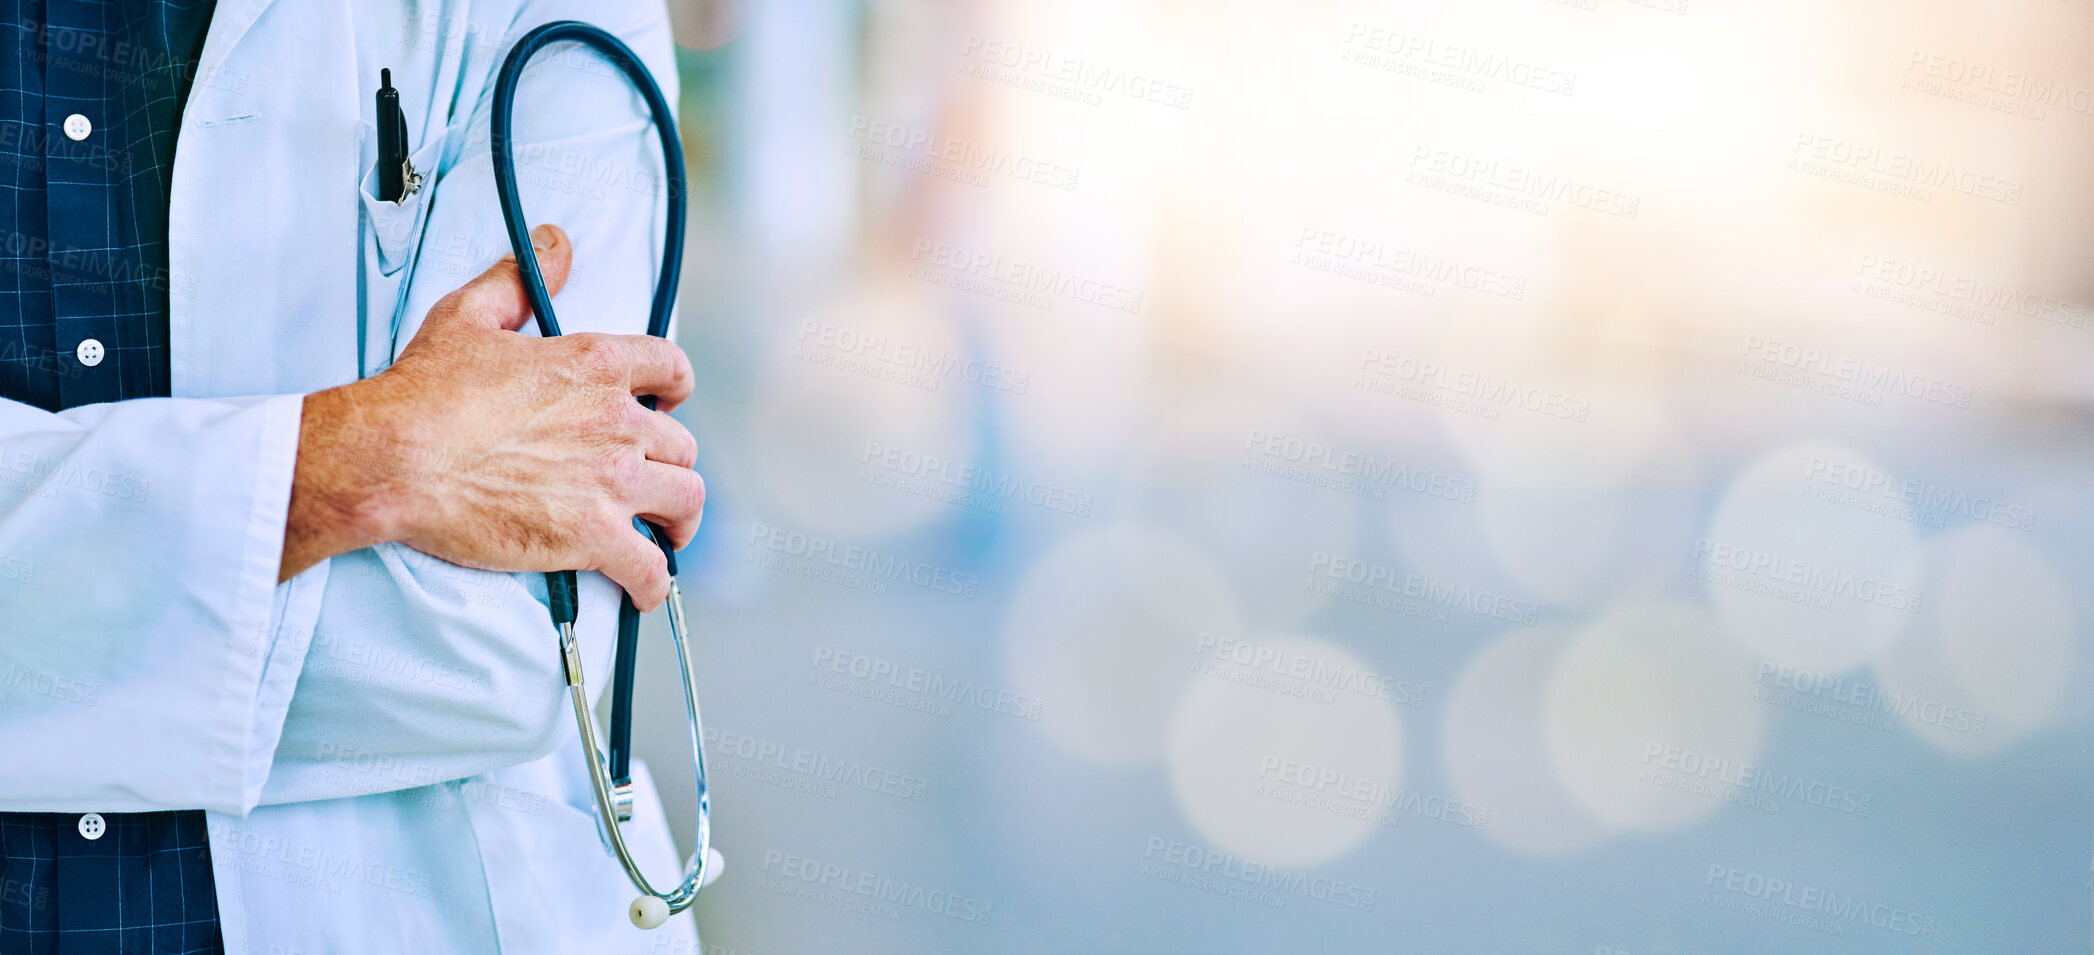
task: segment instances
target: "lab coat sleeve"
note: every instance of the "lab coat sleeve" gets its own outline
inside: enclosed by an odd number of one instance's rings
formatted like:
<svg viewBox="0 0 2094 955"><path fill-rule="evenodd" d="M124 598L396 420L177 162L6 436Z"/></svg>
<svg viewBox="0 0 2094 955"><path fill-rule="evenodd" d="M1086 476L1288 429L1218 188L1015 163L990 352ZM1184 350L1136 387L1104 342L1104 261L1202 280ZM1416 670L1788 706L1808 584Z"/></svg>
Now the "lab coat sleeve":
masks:
<svg viewBox="0 0 2094 955"><path fill-rule="evenodd" d="M541 574L494 573L458 567L398 545L381 545L330 560L325 593L309 626L295 620L286 631L306 635L302 672L289 702L261 801L279 803L389 791L472 775L540 758L575 732ZM562 225L573 241L573 271L554 305L564 331L644 332L667 211L660 150L644 101L609 63L571 43L542 50L519 88L514 129L521 198L531 222ZM395 352L411 339L431 304L509 251L487 150L492 78L501 57L490 57L478 96L455 114L415 262ZM528 4L509 36L553 19L583 19L609 29L639 53L673 103L677 87L666 13L659 3ZM589 678L600 686L607 667L619 591L599 574L584 573L579 627Z"/></svg>
<svg viewBox="0 0 2094 955"><path fill-rule="evenodd" d="M136 811L191 807L234 809L251 804L263 781L249 755L273 743L274 719L264 713L262 689L275 646L273 624L302 591L277 583L300 421L302 395L246 399L148 399L87 406L56 414L0 400L0 767L0 811Z"/></svg>

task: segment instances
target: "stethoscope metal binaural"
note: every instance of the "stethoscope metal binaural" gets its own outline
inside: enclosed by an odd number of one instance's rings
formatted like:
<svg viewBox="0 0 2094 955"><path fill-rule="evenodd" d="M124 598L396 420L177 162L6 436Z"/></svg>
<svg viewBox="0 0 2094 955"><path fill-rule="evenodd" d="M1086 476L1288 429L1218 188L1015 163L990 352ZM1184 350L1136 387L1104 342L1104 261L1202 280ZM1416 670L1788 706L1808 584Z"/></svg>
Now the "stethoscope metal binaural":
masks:
<svg viewBox="0 0 2094 955"><path fill-rule="evenodd" d="M565 677L594 790L600 827L607 843L641 894L627 912L636 926L651 929L692 905L703 886L719 874L718 856L710 851L709 804L702 728L693 677L689 636L676 577L675 551L662 529L636 519L665 554L671 581L666 607L681 674L695 766L696 851L684 867L683 881L670 892L656 890L634 862L619 825L630 819L633 802L630 763L633 682L640 614L628 594L621 600L617 631L608 752L600 751L574 633L579 591L574 570L546 574L551 615L558 630ZM668 206L661 271L655 290L647 333L666 338L677 287L683 248L686 199L683 153L667 100L629 47L604 30L578 21L559 21L537 27L520 38L503 63L494 87L491 132L493 168L503 215L524 286L543 337L561 334L536 258L520 201L510 139L511 117L517 85L532 54L557 41L577 41L593 48L618 67L646 101L664 153ZM652 409L653 397L639 399Z"/></svg>

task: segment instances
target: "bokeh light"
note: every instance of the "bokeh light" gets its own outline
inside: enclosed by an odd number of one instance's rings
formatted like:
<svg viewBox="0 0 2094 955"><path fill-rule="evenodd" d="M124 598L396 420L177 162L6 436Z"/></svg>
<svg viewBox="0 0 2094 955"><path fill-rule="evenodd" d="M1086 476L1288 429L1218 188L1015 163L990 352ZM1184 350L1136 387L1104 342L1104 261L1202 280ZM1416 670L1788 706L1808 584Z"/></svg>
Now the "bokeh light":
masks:
<svg viewBox="0 0 2094 955"><path fill-rule="evenodd" d="M1011 602L1004 630L1006 668L1015 687L1043 701L1040 729L1046 737L1072 755L1111 764L1143 763L1160 758L1174 705L1201 658L1202 641L1241 637L1233 598L1217 572L1197 551L1150 528L1118 526L1072 536L1041 558L1026 574Z"/></svg>
<svg viewBox="0 0 2094 955"><path fill-rule="evenodd" d="M1371 670L1362 661L1333 644L1312 638L1288 637L1257 642L1240 677L1196 680L1179 699L1168 739L1171 787L1189 823L1216 845L1266 864L1299 867L1331 862L1379 831L1386 805L1402 794L1404 747L1399 719L1390 702L1365 693L1345 692L1327 700L1290 691L1288 674Z"/></svg>
<svg viewBox="0 0 2094 955"><path fill-rule="evenodd" d="M1541 702L1549 758L1562 783L1585 811L1612 828L1634 832L1662 832L1689 826L1721 809L1737 781L1721 769L1755 764L1764 734L1764 717L1750 700L1753 676L1749 659L1729 648L1715 619L1701 607L1683 603L1634 601L1615 606L1584 628L1561 654Z"/></svg>

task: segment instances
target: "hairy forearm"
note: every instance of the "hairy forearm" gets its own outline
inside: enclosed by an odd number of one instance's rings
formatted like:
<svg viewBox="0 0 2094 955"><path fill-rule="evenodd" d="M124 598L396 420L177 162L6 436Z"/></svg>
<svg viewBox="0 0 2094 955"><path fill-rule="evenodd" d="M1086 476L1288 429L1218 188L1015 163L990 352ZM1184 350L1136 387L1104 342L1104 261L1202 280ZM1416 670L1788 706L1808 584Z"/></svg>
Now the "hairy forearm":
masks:
<svg viewBox="0 0 2094 955"><path fill-rule="evenodd" d="M402 476L376 406L368 392L381 385L372 379L307 395L303 404L300 437L278 581L286 580L335 555L397 539L398 518L393 487Z"/></svg>

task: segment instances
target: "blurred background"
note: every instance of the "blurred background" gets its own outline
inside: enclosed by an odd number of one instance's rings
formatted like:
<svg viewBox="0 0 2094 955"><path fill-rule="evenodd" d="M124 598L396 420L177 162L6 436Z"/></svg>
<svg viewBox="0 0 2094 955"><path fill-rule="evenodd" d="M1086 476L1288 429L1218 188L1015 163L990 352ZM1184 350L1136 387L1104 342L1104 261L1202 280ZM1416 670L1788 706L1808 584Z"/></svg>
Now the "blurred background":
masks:
<svg viewBox="0 0 2094 955"><path fill-rule="evenodd" d="M694 195L680 331L702 383L679 416L697 433L710 494L704 530L685 555L725 876L696 906L706 955L974 952L2081 952L2094 936L2094 788L2087 638L2094 367L2094 10L2071 1L1505 0L1455 2L672 2ZM673 821L687 827L690 800L666 640L647 640L640 727Z"/></svg>

